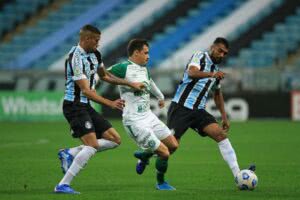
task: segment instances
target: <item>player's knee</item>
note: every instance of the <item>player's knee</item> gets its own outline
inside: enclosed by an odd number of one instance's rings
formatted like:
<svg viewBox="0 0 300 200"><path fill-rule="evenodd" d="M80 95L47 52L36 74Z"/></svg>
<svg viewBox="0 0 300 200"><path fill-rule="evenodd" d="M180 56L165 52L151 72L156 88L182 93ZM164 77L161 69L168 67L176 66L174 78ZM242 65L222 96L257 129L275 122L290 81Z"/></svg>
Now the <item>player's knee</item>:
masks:
<svg viewBox="0 0 300 200"><path fill-rule="evenodd" d="M174 153L177 149L179 145L178 142L174 142L169 148L169 150L170 154Z"/></svg>
<svg viewBox="0 0 300 200"><path fill-rule="evenodd" d="M169 150L168 150L161 152L160 157L165 160L167 160L169 158L170 154Z"/></svg>
<svg viewBox="0 0 300 200"><path fill-rule="evenodd" d="M165 146L161 146L159 150L157 152L160 158L164 159L168 159L170 155L170 153L169 149Z"/></svg>
<svg viewBox="0 0 300 200"><path fill-rule="evenodd" d="M94 144L88 144L87 146L93 147L93 148L97 150L98 149L100 148L99 144L97 143L98 144L94 143L96 144L92 143Z"/></svg>
<svg viewBox="0 0 300 200"><path fill-rule="evenodd" d="M114 138L113 142L114 142L119 145L121 145L121 138L118 136Z"/></svg>
<svg viewBox="0 0 300 200"><path fill-rule="evenodd" d="M227 138L227 136L225 132L224 131L220 131L216 136L215 140L218 142L222 141Z"/></svg>

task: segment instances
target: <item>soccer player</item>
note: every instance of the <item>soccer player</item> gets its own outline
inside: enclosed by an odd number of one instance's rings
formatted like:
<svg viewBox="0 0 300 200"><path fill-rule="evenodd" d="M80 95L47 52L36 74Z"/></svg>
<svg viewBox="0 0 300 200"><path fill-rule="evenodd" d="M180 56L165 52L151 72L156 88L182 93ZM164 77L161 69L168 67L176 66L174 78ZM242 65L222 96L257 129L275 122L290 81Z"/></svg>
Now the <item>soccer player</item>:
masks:
<svg viewBox="0 0 300 200"><path fill-rule="evenodd" d="M155 152L158 156L156 160L157 182L156 188L159 190L174 190L176 189L167 183L164 178L167 168L167 161L171 153L175 151L178 145L178 144L168 127L155 116L150 109L150 92L158 99L158 102L160 108L164 107L164 96L151 78L146 66L149 58L149 45L145 39L134 39L129 42L127 49L129 60L111 66L108 70L109 72L118 77L133 82L143 82L146 86L143 91L136 91L126 86L119 86L121 98L125 101L125 106L123 110L123 124L127 133L137 144L143 151L139 152L135 152L134 156L138 159L136 170L138 174L142 174L146 166L149 162L149 159Z"/></svg>
<svg viewBox="0 0 300 200"><path fill-rule="evenodd" d="M120 145L121 140L119 135L112 125L91 107L90 102L91 101L108 106L114 109L122 110L124 106L124 100L119 99L112 101L97 94L94 89L96 82L96 76L98 72L101 79L114 84L119 84L129 86L136 91L142 89L144 85L141 83L134 83L115 77L106 71L103 65L100 53L97 48L101 33L98 28L90 25L86 25L81 28L79 44L72 48L66 61L65 70L66 86L63 107L63 112L65 117L70 125L72 136L80 139L83 145L68 149L64 149L59 152L59 157L61 160L62 168L65 175L59 183L54 189L55 193L61 193L76 194L80 193L70 187L71 181L87 163L90 158L98 151L114 148Z"/></svg>
<svg viewBox="0 0 300 200"><path fill-rule="evenodd" d="M226 56L229 50L229 46L228 42L225 38L217 37L212 45L209 52L202 52L200 51L193 54L186 67L184 73L183 78L178 87L168 111L168 119L167 124L169 128L175 132L175 136L178 142L187 130L189 128L191 128L202 136L207 136L216 141L223 158L227 163L232 172L234 178L240 170L235 152L227 136L230 125L224 107L224 103L220 81L225 77L225 73L221 71L218 66ZM222 121L222 126L219 126L215 118L206 111L205 108L208 95L210 91L214 92L213 96L216 106L221 113ZM248 168L253 171L255 170L255 165L252 165Z"/></svg>

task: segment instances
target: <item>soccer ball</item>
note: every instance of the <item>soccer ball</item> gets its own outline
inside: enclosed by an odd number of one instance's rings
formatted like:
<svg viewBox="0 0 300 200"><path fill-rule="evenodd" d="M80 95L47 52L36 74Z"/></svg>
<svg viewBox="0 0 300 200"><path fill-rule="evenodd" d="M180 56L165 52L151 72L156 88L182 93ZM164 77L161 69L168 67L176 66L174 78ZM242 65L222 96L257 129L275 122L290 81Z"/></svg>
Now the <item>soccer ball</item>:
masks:
<svg viewBox="0 0 300 200"><path fill-rule="evenodd" d="M256 175L253 171L247 169L243 169L245 170L242 170L236 175L235 180L236 183L238 188L241 190L252 190L257 186L258 180L257 176Z"/></svg>

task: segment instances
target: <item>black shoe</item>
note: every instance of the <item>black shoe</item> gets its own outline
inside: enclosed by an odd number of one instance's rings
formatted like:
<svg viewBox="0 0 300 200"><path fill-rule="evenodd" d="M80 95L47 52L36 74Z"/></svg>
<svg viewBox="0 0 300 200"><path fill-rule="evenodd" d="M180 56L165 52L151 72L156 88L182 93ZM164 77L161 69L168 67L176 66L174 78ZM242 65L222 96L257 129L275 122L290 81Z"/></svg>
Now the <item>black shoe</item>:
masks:
<svg viewBox="0 0 300 200"><path fill-rule="evenodd" d="M254 172L255 172L256 168L256 165L255 164L251 164L248 169Z"/></svg>

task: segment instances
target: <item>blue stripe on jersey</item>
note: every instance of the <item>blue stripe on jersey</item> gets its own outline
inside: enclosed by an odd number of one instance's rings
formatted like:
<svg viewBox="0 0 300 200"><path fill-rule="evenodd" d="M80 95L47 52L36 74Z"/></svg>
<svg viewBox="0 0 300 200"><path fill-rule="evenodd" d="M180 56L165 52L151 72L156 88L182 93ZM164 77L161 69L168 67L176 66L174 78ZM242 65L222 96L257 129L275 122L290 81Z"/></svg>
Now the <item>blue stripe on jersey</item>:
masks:
<svg viewBox="0 0 300 200"><path fill-rule="evenodd" d="M192 79L188 76L188 70L187 72L188 67L192 60L194 63L196 59L198 63L199 61L200 71L209 72L211 72L218 71L218 67L212 63L207 52L201 53L203 52L198 52L193 55L192 59L188 62L187 67L184 73L183 79L179 85L174 97L172 101L173 101L181 105L190 109L204 109L206 104L207 97L210 90L215 81L215 79L214 78Z"/></svg>
<svg viewBox="0 0 300 200"><path fill-rule="evenodd" d="M102 61L100 52L90 53L86 53L81 50L78 46L75 47L73 47L69 53L69 56L65 64L65 72L66 84L65 95L64 99L69 101L85 103L89 103L89 99L81 92L79 86L74 81L82 79L84 75L90 84L90 88L94 88L95 84L96 84L95 73L97 73L97 69L101 66Z"/></svg>

